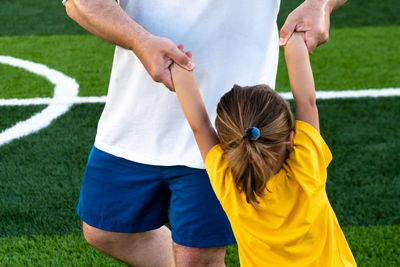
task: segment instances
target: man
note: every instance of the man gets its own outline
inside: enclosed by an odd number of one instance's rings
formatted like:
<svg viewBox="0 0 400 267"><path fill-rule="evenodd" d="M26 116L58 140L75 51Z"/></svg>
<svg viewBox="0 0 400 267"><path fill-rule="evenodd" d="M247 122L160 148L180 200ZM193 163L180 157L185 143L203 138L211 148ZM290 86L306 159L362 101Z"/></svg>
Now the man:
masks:
<svg viewBox="0 0 400 267"><path fill-rule="evenodd" d="M197 65L194 73L211 119L215 117L215 108L220 97L236 83L244 85L264 83L274 86L278 59L278 34L276 21L280 0L225 1L205 0L198 1L180 0L121 0L119 5L113 0L64 0L68 15L94 35L117 45L115 53L106 105L100 120L94 148L90 154L77 210L83 221L83 232L86 239L91 245L120 260L135 266L224 266L225 246L235 241L228 221L212 190L194 139L174 95L166 89L173 90L169 67L173 61L189 70L194 70L194 64L188 56L177 48L177 44L182 43L192 52ZM310 53L319 45L328 40L330 12L346 0L307 0L290 14L281 32L280 44L284 45L293 31L304 31L306 44ZM163 225L168 221L168 210L171 230Z"/></svg>

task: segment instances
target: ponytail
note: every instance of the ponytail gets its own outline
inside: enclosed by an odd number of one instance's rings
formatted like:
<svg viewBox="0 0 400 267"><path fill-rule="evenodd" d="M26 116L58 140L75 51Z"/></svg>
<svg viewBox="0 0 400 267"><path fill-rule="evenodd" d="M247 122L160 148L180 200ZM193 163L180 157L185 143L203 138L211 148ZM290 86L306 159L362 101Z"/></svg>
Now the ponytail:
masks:
<svg viewBox="0 0 400 267"><path fill-rule="evenodd" d="M293 118L288 103L279 96L276 92L265 85L259 85L252 87L242 87L235 85L232 90L225 94L221 99L217 108L217 116L215 124L218 132L222 148L227 159L236 187L245 194L247 202L257 206L258 201L256 196L263 196L267 187L267 183L270 177L274 175L274 171L280 161L280 150L282 145L286 144L293 125Z"/></svg>

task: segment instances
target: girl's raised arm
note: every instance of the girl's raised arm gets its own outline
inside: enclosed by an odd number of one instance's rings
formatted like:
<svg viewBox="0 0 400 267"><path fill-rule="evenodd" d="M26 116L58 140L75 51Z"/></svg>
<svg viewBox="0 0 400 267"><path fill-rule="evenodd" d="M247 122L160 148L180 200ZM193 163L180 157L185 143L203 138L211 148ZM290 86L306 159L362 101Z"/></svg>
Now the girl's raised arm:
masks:
<svg viewBox="0 0 400 267"><path fill-rule="evenodd" d="M215 130L211 123L204 104L200 94L195 80L193 74L174 63L171 67L172 78L176 94L186 118L193 132L200 151L204 161L212 147L219 143L219 140Z"/></svg>
<svg viewBox="0 0 400 267"><path fill-rule="evenodd" d="M290 84L296 107L296 119L306 122L313 126L317 130L319 131L319 124L318 111L316 103L315 88L312 70L311 68L308 51L304 39L304 33L296 32L295 31L285 46L285 57L289 76Z"/></svg>

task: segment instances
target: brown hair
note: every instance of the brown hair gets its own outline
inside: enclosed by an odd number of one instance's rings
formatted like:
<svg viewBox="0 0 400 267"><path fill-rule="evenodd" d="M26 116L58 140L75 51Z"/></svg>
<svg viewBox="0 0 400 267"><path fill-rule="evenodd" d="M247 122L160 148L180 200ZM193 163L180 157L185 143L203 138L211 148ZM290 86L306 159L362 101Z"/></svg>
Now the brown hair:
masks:
<svg viewBox="0 0 400 267"><path fill-rule="evenodd" d="M235 86L222 97L217 107L217 116L215 124L220 140L221 146L228 161L228 165L231 169L233 178L236 185L240 191L245 193L247 202L257 206L258 202L256 196L262 196L265 191L268 180L275 173L273 173L280 159L279 152L283 145L287 144L290 133L293 128L293 116L288 103L277 93L266 85L260 85L245 87ZM245 137L245 130L250 127L257 127L260 132L260 136L256 141Z"/></svg>

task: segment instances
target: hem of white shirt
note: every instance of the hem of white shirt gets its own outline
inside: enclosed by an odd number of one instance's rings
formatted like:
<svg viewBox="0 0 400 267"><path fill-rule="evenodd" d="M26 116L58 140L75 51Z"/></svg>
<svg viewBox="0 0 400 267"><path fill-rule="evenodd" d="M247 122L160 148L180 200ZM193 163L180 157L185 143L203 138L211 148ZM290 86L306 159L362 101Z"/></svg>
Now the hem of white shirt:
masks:
<svg viewBox="0 0 400 267"><path fill-rule="evenodd" d="M127 160L143 164L159 166L186 166L192 168L201 169L205 169L204 163L201 165L193 161L184 160L174 161L168 161L157 159L147 155L138 155L129 151L113 146L106 144L96 140L94 146L98 149L104 152L108 153L117 157L123 158Z"/></svg>

